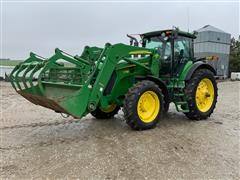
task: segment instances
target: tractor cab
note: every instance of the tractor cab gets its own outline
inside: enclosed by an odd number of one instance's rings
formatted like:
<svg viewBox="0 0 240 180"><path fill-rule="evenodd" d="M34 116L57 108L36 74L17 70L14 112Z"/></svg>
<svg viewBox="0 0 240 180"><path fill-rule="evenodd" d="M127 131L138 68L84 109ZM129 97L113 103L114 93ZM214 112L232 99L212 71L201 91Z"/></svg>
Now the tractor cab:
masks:
<svg viewBox="0 0 240 180"><path fill-rule="evenodd" d="M176 76L178 76L179 72L181 72L186 63L193 60L194 59L193 44L193 39L196 38L194 34L192 34L185 32L179 31L178 29L175 29L171 30L165 30L157 31L141 34L140 33L142 47L144 47L150 49L155 49L159 53L161 61L161 66L160 75L171 76L171 77ZM130 39L130 44L136 46L140 45L139 44L139 43L135 37L128 35Z"/></svg>
<svg viewBox="0 0 240 180"><path fill-rule="evenodd" d="M159 52L161 59L161 68L160 73L161 75L174 76L178 76L179 72L181 72L186 63L193 60L194 59L193 46L193 40L195 37L195 35L177 30L178 29L173 29L175 30L168 30L158 31L146 33L141 35L142 39L142 46L151 49L155 49Z"/></svg>

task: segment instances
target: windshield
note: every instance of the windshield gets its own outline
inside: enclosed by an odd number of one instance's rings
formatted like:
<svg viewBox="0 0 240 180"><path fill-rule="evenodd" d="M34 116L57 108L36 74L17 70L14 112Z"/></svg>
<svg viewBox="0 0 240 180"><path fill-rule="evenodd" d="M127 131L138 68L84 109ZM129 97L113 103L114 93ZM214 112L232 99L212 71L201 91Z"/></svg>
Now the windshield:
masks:
<svg viewBox="0 0 240 180"><path fill-rule="evenodd" d="M156 49L162 58L166 59L166 58L170 57L171 53L171 43L169 41L165 41L161 38L157 36L156 37L146 38L145 41L145 47L151 49Z"/></svg>

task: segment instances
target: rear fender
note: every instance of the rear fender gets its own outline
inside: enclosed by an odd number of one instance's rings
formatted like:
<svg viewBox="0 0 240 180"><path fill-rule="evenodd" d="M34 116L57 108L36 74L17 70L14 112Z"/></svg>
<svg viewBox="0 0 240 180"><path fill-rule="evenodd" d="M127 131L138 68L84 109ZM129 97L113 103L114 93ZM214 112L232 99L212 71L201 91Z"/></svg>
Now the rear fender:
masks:
<svg viewBox="0 0 240 180"><path fill-rule="evenodd" d="M189 69L187 73L186 72L185 80L190 80L195 71L199 69L207 69L211 71L214 75L215 77L216 73L216 72L214 68L210 65L204 62L200 61L199 61L197 62L196 62L193 64L192 65Z"/></svg>

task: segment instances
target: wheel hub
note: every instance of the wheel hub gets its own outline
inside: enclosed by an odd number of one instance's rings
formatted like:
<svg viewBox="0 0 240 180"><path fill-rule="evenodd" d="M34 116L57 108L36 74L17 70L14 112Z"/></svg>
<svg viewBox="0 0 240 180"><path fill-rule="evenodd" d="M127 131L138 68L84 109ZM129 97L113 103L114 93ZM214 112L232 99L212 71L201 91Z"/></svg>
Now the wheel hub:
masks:
<svg viewBox="0 0 240 180"><path fill-rule="evenodd" d="M160 104L159 99L156 93L152 91L145 91L140 97L138 101L138 105L137 108L138 114L141 120L146 123L152 122L156 117L158 114L160 108Z"/></svg>
<svg viewBox="0 0 240 180"><path fill-rule="evenodd" d="M211 107L213 103L214 97L214 88L212 83L210 79L206 78L205 78L201 80L198 85L197 88L195 97L197 106L200 111L203 112L207 112Z"/></svg>

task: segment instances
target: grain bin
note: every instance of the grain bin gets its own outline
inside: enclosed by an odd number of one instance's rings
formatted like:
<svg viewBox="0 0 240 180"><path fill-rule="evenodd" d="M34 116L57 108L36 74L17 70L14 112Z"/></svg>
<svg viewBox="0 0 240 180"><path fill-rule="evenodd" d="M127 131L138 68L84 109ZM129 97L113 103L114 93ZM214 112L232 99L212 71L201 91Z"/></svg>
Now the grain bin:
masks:
<svg viewBox="0 0 240 180"><path fill-rule="evenodd" d="M217 60L209 60L208 63L212 65L215 69L217 73L217 76L224 77L224 78L228 77L229 69L229 62L230 46L231 36L230 34L223 31L210 25L207 25L197 30L198 34L197 33L197 37L194 41L194 49L195 57L199 58L209 56L217 56L220 58Z"/></svg>

